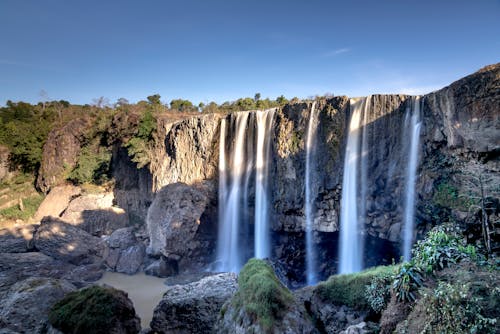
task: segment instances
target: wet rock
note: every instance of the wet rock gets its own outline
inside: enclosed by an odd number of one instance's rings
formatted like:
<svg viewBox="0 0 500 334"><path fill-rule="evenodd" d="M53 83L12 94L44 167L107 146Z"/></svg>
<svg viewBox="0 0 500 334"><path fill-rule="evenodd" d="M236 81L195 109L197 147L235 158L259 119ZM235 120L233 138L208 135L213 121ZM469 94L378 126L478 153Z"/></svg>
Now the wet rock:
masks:
<svg viewBox="0 0 500 334"><path fill-rule="evenodd" d="M206 277L196 282L183 285L175 285L167 288L161 301L155 309L152 321L150 326L153 331L163 334L172 333L211 333L220 310L224 302L228 300L237 290L237 278L235 274L229 273L224 273Z"/></svg>
<svg viewBox="0 0 500 334"><path fill-rule="evenodd" d="M56 259L76 265L88 264L98 262L102 252L102 244L101 240L78 228L53 218L48 217L43 219L41 224L34 236L34 245L36 249L43 253Z"/></svg>
<svg viewBox="0 0 500 334"><path fill-rule="evenodd" d="M160 277L169 277L178 274L179 270L178 269L178 265L177 261L170 260L162 256L160 259L154 261L147 266L144 270L145 274L148 275Z"/></svg>
<svg viewBox="0 0 500 334"><path fill-rule="evenodd" d="M66 293L73 291L77 288L67 281L58 279L38 277L32 277L14 284L11 288L8 293L2 300L0 308L0 323L12 330L22 333L37 333L45 327L49 311L53 304L62 299Z"/></svg>

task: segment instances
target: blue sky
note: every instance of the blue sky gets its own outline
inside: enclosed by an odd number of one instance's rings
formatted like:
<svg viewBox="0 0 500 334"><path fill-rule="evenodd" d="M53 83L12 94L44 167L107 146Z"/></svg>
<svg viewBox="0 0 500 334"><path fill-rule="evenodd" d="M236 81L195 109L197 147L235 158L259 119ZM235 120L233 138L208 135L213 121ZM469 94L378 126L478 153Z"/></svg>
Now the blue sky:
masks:
<svg viewBox="0 0 500 334"><path fill-rule="evenodd" d="M500 0L353 0L347 1L221 0L138 1L0 0L0 106L8 100L35 102L41 100L40 91L45 90L50 99L64 99L74 103L91 103L92 99L103 96L113 102L122 96L134 102L158 92L165 103L174 98L186 98L194 102L225 101L261 93L262 97L274 98L279 95L304 97L326 94L357 96L375 93L423 93L440 88L486 65L500 61Z"/></svg>

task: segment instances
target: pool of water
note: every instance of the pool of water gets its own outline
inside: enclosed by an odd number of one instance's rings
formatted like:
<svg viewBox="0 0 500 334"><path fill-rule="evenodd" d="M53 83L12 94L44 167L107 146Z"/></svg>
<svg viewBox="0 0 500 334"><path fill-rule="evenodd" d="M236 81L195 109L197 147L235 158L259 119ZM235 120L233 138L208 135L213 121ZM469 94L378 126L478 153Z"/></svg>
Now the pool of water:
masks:
<svg viewBox="0 0 500 334"><path fill-rule="evenodd" d="M139 273L134 275L129 275L112 272L105 272L104 276L98 281L96 283L101 284L105 284L126 292L133 303L135 310L141 321L141 328L148 328L153 315L154 308L158 305L167 287L164 283L165 279L152 276L148 276L143 273Z"/></svg>

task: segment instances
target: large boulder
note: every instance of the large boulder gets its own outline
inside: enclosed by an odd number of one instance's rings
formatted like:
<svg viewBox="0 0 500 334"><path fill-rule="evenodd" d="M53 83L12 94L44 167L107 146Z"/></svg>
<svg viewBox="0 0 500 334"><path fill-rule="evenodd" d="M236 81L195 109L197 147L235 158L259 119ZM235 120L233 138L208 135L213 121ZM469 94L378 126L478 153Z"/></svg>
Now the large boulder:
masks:
<svg viewBox="0 0 500 334"><path fill-rule="evenodd" d="M73 199L69 204L61 217L66 222L72 225L75 225L93 235L98 236L105 234L109 235L118 228L126 227L128 224L128 216L123 209L113 205L114 197L113 193L105 193L101 194L86 194Z"/></svg>
<svg viewBox="0 0 500 334"><path fill-rule="evenodd" d="M222 306L237 290L237 278L235 274L231 273L224 273L206 277L196 282L183 285L175 285L168 288L161 301L155 309L152 321L150 326L153 331L164 334L171 333L211 333Z"/></svg>
<svg viewBox="0 0 500 334"><path fill-rule="evenodd" d="M79 334L93 333L126 334L137 334L140 330L140 320L135 311L132 302L125 292L109 287L93 286L69 293L52 307L49 314L49 320L51 325L64 333Z"/></svg>
<svg viewBox="0 0 500 334"><path fill-rule="evenodd" d="M81 188L70 185L61 185L53 188L45 198L37 210L34 216L34 221L39 221L43 218L47 216L59 217L66 209L73 198L81 194Z"/></svg>
<svg viewBox="0 0 500 334"><path fill-rule="evenodd" d="M243 268L238 278L238 290L230 300L223 305L216 324L215 332L220 333L285 333L289 334L300 333L318 333L311 320L305 308L277 278L271 266L262 260L250 259Z"/></svg>
<svg viewBox="0 0 500 334"><path fill-rule="evenodd" d="M42 221L40 226L34 236L34 247L41 252L55 259L70 263L76 265L88 264L97 262L102 252L102 244L101 240L78 228L54 218L48 217Z"/></svg>
<svg viewBox="0 0 500 334"><path fill-rule="evenodd" d="M22 226L16 227L11 227L0 229L0 253L19 253L26 252L32 249L32 243L33 235L36 229L36 225L26 225Z"/></svg>
<svg viewBox="0 0 500 334"><path fill-rule="evenodd" d="M106 246L104 250L103 258L107 267L114 271L129 274L133 274L137 272L142 265L145 255L145 246L137 240L134 234L133 228L121 228L112 233L105 243Z"/></svg>
<svg viewBox="0 0 500 334"><path fill-rule="evenodd" d="M203 227L202 217L210 203L210 199L207 195L206 189L201 186L189 186L183 183L175 183L162 188L157 194L151 206L148 211L147 222L147 226L150 239L150 244L148 248L149 255L157 256L162 255L171 260L180 262L186 258L207 255L207 249L210 249L208 244L202 242L197 238L197 234ZM211 232L207 230L207 235Z"/></svg>
<svg viewBox="0 0 500 334"><path fill-rule="evenodd" d="M65 280L40 277L30 277L13 285L7 295L0 304L0 327L6 327L19 333L39 333L46 325L49 311L53 304L62 299L66 293L70 292L76 289L72 284Z"/></svg>

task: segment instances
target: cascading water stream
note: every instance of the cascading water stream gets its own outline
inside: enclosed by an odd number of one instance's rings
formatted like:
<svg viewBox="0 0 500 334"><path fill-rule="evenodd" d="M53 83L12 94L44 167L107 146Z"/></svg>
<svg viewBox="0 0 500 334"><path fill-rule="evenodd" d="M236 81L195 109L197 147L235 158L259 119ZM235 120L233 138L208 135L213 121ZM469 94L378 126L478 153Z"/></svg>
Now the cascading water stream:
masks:
<svg viewBox="0 0 500 334"><path fill-rule="evenodd" d="M254 241L255 253L255 258L266 258L270 257L270 230L269 226L268 191L269 158L271 137L270 134L273 122L275 110L269 110L256 113L257 123L257 136L256 159L256 172L255 195L255 237Z"/></svg>
<svg viewBox="0 0 500 334"><path fill-rule="evenodd" d="M312 193L312 184L311 180L315 155L315 143L317 128L317 113L315 109L316 101L312 105L308 125L306 143L305 193L305 205L306 227L306 275L307 285L314 285L317 280L316 252L314 247L313 238L313 224L314 220L313 213L313 207L314 197Z"/></svg>
<svg viewBox="0 0 500 334"><path fill-rule="evenodd" d="M415 190L416 172L418 164L418 153L421 122L420 117L421 101L421 97L411 97L411 107L408 111L411 115L410 123L408 129L410 132L409 155L406 179L406 192L404 218L403 241L403 254L405 262L411 260L411 249L413 241L414 222L415 200Z"/></svg>
<svg viewBox="0 0 500 334"><path fill-rule="evenodd" d="M242 198L243 190L243 182L245 178L246 167L245 160L245 143L247 123L249 114L248 112L241 112L236 114L236 136L234 142L232 161L232 165L229 174L231 182L230 186L226 185L225 191L230 193L226 196L223 194L219 196L224 196L225 202L218 204L223 205L222 209L224 213L220 223L222 231L220 234L223 238L218 240L219 246L217 256L219 265L217 270L224 271L239 272L241 265L242 259L240 254L239 239L242 203L246 200ZM224 191L224 189L219 189L219 191Z"/></svg>
<svg viewBox="0 0 500 334"><path fill-rule="evenodd" d="M357 204L358 200L358 171L361 157L360 146L362 119L362 113L366 108L370 98L350 99L350 106L351 118L350 122L344 161L344 171L342 189L340 227L340 241L339 274L356 272L362 270L362 243L360 233L360 227L358 223L359 213Z"/></svg>

